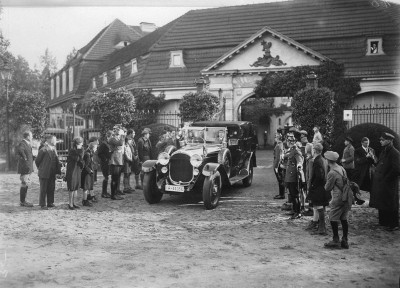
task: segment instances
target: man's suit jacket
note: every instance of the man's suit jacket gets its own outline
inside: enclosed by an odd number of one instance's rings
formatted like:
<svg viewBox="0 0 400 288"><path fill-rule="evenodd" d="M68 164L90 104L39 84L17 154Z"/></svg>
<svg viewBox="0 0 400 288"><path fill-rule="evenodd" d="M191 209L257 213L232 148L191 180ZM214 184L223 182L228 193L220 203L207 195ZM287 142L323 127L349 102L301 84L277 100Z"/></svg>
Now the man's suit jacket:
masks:
<svg viewBox="0 0 400 288"><path fill-rule="evenodd" d="M29 174L33 172L33 162L32 147L24 140L22 140L18 145L16 151L17 157L18 155L18 168L17 173L21 174L22 175Z"/></svg>
<svg viewBox="0 0 400 288"><path fill-rule="evenodd" d="M38 174L39 178L43 178L47 179L53 177L57 174L61 174L61 167L62 165L59 159L55 149L51 149L48 145L44 145L39 151L36 159L35 162L38 168ZM55 161L53 161L53 157L55 157ZM54 164L51 163L55 163L55 167L54 168Z"/></svg>

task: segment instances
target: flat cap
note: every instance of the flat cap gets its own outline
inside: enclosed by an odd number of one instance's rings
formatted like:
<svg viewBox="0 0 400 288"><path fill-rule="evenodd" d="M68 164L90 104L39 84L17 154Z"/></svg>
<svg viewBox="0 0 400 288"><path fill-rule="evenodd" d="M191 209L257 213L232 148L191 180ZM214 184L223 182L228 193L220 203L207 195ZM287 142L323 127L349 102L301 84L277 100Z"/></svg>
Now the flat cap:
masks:
<svg viewBox="0 0 400 288"><path fill-rule="evenodd" d="M354 142L352 138L350 136L346 136L345 140L347 140L352 143Z"/></svg>
<svg viewBox="0 0 400 288"><path fill-rule="evenodd" d="M303 130L302 130L300 131L299 132L299 133L307 136L308 135L307 131Z"/></svg>
<svg viewBox="0 0 400 288"><path fill-rule="evenodd" d="M384 132L380 138L380 139L387 140L393 140L395 139L394 135L393 135L389 133Z"/></svg>
<svg viewBox="0 0 400 288"><path fill-rule="evenodd" d="M336 152L332 151L328 151L324 153L324 157L328 160L335 161L337 161L339 157L339 154Z"/></svg>

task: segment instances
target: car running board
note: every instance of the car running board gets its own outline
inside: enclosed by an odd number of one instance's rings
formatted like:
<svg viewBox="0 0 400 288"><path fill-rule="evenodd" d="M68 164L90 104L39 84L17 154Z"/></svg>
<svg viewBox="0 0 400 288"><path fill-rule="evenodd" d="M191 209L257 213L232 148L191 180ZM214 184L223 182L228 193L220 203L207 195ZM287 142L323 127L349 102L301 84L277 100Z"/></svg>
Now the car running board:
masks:
<svg viewBox="0 0 400 288"><path fill-rule="evenodd" d="M242 180L249 176L249 171L247 169L243 169L238 173L240 174L229 179L230 184L233 185L233 184Z"/></svg>

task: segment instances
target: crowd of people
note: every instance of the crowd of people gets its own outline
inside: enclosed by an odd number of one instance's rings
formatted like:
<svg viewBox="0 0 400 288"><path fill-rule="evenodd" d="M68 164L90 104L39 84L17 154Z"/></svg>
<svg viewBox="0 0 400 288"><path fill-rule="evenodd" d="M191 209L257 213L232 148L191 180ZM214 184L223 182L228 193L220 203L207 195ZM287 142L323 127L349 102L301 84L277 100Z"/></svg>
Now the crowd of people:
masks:
<svg viewBox="0 0 400 288"><path fill-rule="evenodd" d="M278 182L279 194L273 198L278 199L286 199L287 193L287 201L283 204L282 209L289 210L290 219L298 219L304 216L309 216L313 217L305 229L316 235L327 235L325 220L327 210L329 206L329 219L333 234L333 239L324 246L328 248L349 248L348 241L348 215L352 205L362 205L366 202L361 199L361 191L370 193L370 199L369 206L379 210L379 224L383 226L389 231L395 231L399 229L399 210L398 177L400 173L400 154L393 146L394 136L385 132L380 138L380 142L383 148L378 160L374 150L369 146L370 140L364 136L361 141L361 147L354 149L352 137L347 136L344 141L345 147L341 157L335 151L326 151L322 135L316 125L313 130L314 134L311 143L308 142L308 131L278 131L275 140L273 168ZM351 198L342 199L346 184L351 188ZM340 221L344 234L339 242L338 225Z"/></svg>
<svg viewBox="0 0 400 288"><path fill-rule="evenodd" d="M348 214L353 204L358 205L364 204L360 191L370 192L369 206L379 210L379 224L386 227L389 232L399 230L399 211L398 178L400 171L400 153L393 145L394 136L384 132L380 139L383 150L377 158L368 138L362 138L360 148L354 149L352 137L346 137L344 150L341 157L335 151L326 151L322 135L316 125L313 130L312 142L308 142L308 133L304 130L284 133L278 131L275 140L273 168L278 182L279 192L274 199L288 199L283 205L283 210L288 210L292 220L307 216L313 217L305 229L317 235L327 235L325 220L329 206L329 219L333 234L333 240L324 245L329 248L348 248ZM123 200L123 195L142 189L144 176L141 170L141 163L151 159L153 155L170 147L179 148L183 136L181 131L164 130L153 149L150 139L151 129L144 128L137 143L135 143L135 130L116 125L107 133L100 145L98 137L89 137L87 148L83 148L83 139L79 137L74 138L67 157L65 176L69 198L68 208L72 210L81 208L76 202L78 190L82 190L82 205L91 207L98 200L93 187L97 177L97 169L101 170L103 177L101 197L113 200ZM27 194L31 181L34 160L37 167L40 186L39 204L42 210L55 207L54 196L56 176L61 174L63 166L58 156L56 148L56 137L52 135L45 135L45 141L41 146L35 160L32 154L32 133L28 131L23 133L23 139L17 147L18 167L21 182L20 193L20 206L33 207L32 203L26 201ZM353 197L342 199L342 195L346 185L352 186ZM339 242L338 227L340 221L344 234ZM134 174L135 186L131 186L131 174ZM123 174L123 190L119 186Z"/></svg>

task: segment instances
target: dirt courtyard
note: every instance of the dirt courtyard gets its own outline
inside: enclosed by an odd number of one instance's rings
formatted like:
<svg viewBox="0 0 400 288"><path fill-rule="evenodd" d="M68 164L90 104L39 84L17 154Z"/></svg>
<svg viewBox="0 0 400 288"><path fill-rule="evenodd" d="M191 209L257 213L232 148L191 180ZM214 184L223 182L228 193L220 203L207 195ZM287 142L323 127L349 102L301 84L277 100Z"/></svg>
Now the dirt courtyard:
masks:
<svg viewBox="0 0 400 288"><path fill-rule="evenodd" d="M206 211L199 196L165 196L159 204L149 205L145 201L141 190L125 196L125 200L117 201L101 198L93 207L70 211L67 207L67 190L57 189L55 197L56 208L45 211L38 208L39 188L37 174L33 175L34 182L28 193L27 200L34 203L34 208L19 207L19 175L10 173L0 173L0 287L331 287L399 287L400 265L400 232L387 232L377 226L377 211L367 207L353 207L350 219L349 238L350 250L327 250L322 247L331 237L331 230L328 236L314 236L303 229L311 217L291 221L280 208L284 201L272 199L278 189L272 168L272 150L258 150L257 155L258 166L255 170L253 185L247 189L239 185L224 191L222 200L218 209ZM94 189L100 195L102 177ZM363 199L368 199L368 194L363 194Z"/></svg>

